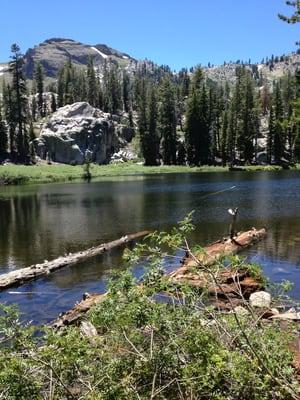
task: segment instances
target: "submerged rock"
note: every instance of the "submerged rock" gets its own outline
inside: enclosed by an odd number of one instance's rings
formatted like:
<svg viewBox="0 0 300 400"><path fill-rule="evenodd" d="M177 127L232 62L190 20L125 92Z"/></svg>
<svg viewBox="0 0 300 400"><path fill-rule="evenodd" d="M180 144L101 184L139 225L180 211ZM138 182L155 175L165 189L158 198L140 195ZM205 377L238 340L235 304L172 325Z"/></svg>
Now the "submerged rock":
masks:
<svg viewBox="0 0 300 400"><path fill-rule="evenodd" d="M83 164L86 156L93 162L100 164L108 163L112 155L117 152L129 142L133 139L134 130L124 124L127 120L127 116L113 116L91 106L85 102L78 102L71 105L59 108L42 127L40 137L34 140L34 144L37 156L43 159L50 158L52 161L69 164Z"/></svg>

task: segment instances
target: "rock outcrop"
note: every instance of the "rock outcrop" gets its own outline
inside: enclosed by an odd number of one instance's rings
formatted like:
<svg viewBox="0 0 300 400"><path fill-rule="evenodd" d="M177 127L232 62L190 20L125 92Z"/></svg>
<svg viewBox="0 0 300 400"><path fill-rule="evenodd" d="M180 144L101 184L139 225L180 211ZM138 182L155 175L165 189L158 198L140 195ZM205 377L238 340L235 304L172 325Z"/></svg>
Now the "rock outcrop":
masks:
<svg viewBox="0 0 300 400"><path fill-rule="evenodd" d="M34 144L36 153L40 158L45 159L48 157L55 162L70 164L82 164L87 156L93 162L100 164L104 164L109 162L112 155L128 144L132 140L134 133L132 128L126 126L127 116L113 116L98 109L94 108L85 102L79 102L61 108L56 111L42 127L39 138L35 139Z"/></svg>

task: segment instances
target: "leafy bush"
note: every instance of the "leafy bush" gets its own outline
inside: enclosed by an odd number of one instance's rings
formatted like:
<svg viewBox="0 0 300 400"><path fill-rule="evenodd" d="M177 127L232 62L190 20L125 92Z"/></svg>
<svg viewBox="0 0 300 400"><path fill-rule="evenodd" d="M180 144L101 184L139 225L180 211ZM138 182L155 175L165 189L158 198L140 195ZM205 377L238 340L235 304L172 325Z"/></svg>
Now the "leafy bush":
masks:
<svg viewBox="0 0 300 400"><path fill-rule="evenodd" d="M299 398L300 392L292 366L292 356L288 346L296 332L287 326L283 331L277 323L263 322L254 314L240 316L234 313L219 313L205 303L197 291L186 285L174 285L162 272L162 258L166 253L166 247L177 248L192 228L190 216L171 235L155 233L150 238L150 245L140 244L131 252L126 251L126 259L129 264L140 261L141 257L148 262L149 268L139 282L129 269L110 281L108 293L98 305L94 307L87 317L99 333L92 337L84 335L78 327L68 327L62 332L44 329L42 335L36 335L31 326L21 326L15 309L3 306L0 321L0 334L2 345L0 351L0 391L2 399L85 399L89 400L136 399L172 399L253 400L294 399ZM230 262L238 266L245 262L233 257ZM257 275L258 267L248 267Z"/></svg>

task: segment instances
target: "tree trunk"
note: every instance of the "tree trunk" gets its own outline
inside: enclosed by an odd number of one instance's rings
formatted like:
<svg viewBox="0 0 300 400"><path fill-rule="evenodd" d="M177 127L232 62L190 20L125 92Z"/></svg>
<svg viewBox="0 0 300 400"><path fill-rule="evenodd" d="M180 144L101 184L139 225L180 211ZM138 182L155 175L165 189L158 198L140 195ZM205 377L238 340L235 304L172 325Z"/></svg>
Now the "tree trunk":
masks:
<svg viewBox="0 0 300 400"><path fill-rule="evenodd" d="M48 274L64 267L73 265L95 256L106 252L114 248L125 244L133 240L138 239L147 235L150 231L142 231L137 233L126 235L116 240L93 247L87 250L78 252L61 257L51 261L46 261L40 264L36 264L31 266L0 275L0 291L12 286L20 286L25 282L30 280L37 279L39 276Z"/></svg>

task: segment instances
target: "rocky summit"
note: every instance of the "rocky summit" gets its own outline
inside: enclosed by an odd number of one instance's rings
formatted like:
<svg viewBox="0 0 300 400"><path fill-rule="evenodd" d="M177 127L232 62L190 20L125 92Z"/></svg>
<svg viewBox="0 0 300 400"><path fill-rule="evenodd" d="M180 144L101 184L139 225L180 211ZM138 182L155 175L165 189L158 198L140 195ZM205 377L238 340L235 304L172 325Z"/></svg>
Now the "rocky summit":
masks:
<svg viewBox="0 0 300 400"><path fill-rule="evenodd" d="M126 65L135 60L127 54L121 52L102 44L90 45L81 43L71 39L53 38L47 40L33 48L28 49L25 55L25 73L28 78L32 78L34 69L34 65L39 61L42 65L46 76L54 78L56 77L58 72L69 60L78 67L87 65L89 58L92 57L94 62L95 67L102 66L105 60L113 62L117 62L121 65Z"/></svg>
<svg viewBox="0 0 300 400"><path fill-rule="evenodd" d="M34 142L35 151L38 156L43 159L50 159L55 162L70 164L83 164L87 157L92 161L99 164L104 164L110 161L112 155L117 152L133 139L134 130L127 125L128 118L126 114L119 116L113 116L98 109L94 108L85 102L78 102L58 109L42 127L40 135Z"/></svg>

